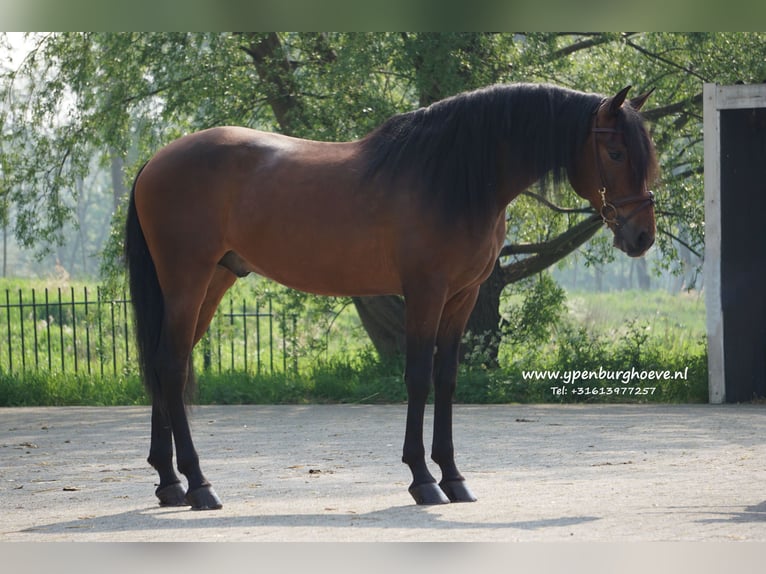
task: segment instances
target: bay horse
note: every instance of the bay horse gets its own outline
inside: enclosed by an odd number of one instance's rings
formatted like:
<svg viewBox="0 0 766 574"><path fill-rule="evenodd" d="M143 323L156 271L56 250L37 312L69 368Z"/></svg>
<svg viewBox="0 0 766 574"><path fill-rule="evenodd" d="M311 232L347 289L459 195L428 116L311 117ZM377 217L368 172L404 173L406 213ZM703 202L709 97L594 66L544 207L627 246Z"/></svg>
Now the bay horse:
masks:
<svg viewBox="0 0 766 574"><path fill-rule="evenodd" d="M366 136L353 142L325 143L237 127L218 127L186 135L162 148L139 170L132 188L126 226L125 247L142 377L152 397L150 463L160 475L156 495L162 505L188 505L195 509L219 509L223 505L202 472L189 427L184 397L193 377L189 363L193 347L203 336L225 292L238 278L254 272L299 290L334 296L402 295L406 303L406 349L405 378L408 400L402 461L412 470L411 495L418 504L476 501L454 461L452 407L461 338L481 285L490 273L505 239L505 216L507 204L536 181L570 182L575 192L590 203L614 234L614 245L632 257L643 255L655 238L654 197L648 188L658 172L654 147L639 112L650 93L626 100L630 85L611 98L543 84L497 85L456 95L415 111L394 116ZM423 437L424 410L432 385L434 389L434 422L431 458L441 469L439 484L427 467ZM173 467L173 441L176 447L177 467L189 483L184 489Z"/></svg>

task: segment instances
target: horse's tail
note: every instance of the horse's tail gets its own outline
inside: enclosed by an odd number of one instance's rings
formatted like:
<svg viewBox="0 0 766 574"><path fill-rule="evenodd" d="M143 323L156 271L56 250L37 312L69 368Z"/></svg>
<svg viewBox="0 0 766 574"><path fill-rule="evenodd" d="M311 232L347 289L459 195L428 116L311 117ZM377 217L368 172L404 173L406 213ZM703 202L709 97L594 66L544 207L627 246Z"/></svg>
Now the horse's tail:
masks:
<svg viewBox="0 0 766 574"><path fill-rule="evenodd" d="M136 183L144 167L137 174L132 187L127 216L124 251L129 277L129 289L132 302L139 363L144 385L153 397L161 397L160 381L153 361L158 347L164 312L164 302L154 262L148 249L145 237L138 218L135 202L135 193Z"/></svg>

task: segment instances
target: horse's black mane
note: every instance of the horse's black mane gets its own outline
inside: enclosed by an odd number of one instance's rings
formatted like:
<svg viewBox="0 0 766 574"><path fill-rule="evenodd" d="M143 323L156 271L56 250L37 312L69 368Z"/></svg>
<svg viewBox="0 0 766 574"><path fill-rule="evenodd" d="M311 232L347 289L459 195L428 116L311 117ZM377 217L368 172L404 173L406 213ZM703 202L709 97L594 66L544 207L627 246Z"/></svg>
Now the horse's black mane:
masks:
<svg viewBox="0 0 766 574"><path fill-rule="evenodd" d="M543 183L551 177L556 184L565 179L567 170L575 160L577 151L587 137L594 113L603 100L601 96L544 84L512 84L493 86L457 95L417 110L392 117L365 138L366 178L386 178L393 184L401 183L398 177L415 177L420 191L442 206L447 217L468 213L484 212L494 207L497 179L498 153L508 153L517 165L525 166L525 175L532 175ZM628 107L619 118L637 181L641 184L647 176L652 150L639 114Z"/></svg>

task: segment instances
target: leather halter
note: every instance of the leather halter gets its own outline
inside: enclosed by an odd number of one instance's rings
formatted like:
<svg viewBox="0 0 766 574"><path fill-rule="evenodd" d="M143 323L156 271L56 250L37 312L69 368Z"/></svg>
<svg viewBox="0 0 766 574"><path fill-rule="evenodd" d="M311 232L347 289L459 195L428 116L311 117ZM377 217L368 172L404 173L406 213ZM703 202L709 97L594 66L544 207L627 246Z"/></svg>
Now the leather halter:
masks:
<svg viewBox="0 0 766 574"><path fill-rule="evenodd" d="M612 224L616 227L620 227L637 214L648 207L653 207L655 204L655 197L652 191L646 190L648 195L642 195L623 198L612 201L608 201L606 197L607 190L607 186L601 159L599 154L595 135L593 138L593 146L594 154L601 183L601 188L598 190L602 203L599 213L606 224ZM611 128L601 128L595 125L591 130L594 134L603 133L623 134L622 130ZM627 216L618 215L617 208L633 203L640 204L632 210ZM594 125L597 120L598 109L594 114Z"/></svg>

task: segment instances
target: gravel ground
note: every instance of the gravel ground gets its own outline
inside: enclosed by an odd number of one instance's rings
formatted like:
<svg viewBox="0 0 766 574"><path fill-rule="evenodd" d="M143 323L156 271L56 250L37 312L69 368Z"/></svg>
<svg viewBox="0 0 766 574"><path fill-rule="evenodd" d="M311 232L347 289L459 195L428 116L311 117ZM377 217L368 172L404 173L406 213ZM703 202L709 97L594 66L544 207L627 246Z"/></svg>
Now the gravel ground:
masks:
<svg viewBox="0 0 766 574"><path fill-rule="evenodd" d="M455 435L458 463L479 502L418 508L408 495L409 471L400 461L405 406L305 406L203 406L192 411L193 432L205 471L225 505L221 511L201 512L157 506L153 493L155 473L147 464L150 412L146 407L0 408L0 541L369 541L486 541L503 542L766 541L766 407L755 405L680 405L456 406Z"/></svg>

